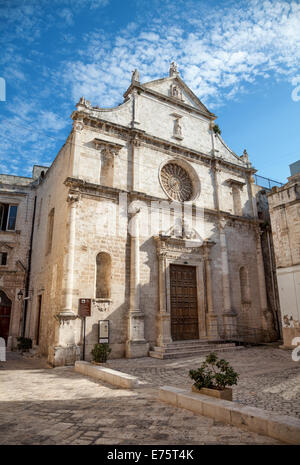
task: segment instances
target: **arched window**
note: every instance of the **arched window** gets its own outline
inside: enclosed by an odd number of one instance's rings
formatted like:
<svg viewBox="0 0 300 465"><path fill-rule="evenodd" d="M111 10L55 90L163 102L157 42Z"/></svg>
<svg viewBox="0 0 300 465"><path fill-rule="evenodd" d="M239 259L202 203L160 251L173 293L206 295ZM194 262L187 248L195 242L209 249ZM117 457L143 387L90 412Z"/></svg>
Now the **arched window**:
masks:
<svg viewBox="0 0 300 465"><path fill-rule="evenodd" d="M251 302L250 293L249 281L247 268L243 266L243 267L240 268L239 273L240 282L241 298L242 303L249 303Z"/></svg>
<svg viewBox="0 0 300 465"><path fill-rule="evenodd" d="M110 298L111 294L111 258L109 254L104 252L100 252L96 258L96 298Z"/></svg>

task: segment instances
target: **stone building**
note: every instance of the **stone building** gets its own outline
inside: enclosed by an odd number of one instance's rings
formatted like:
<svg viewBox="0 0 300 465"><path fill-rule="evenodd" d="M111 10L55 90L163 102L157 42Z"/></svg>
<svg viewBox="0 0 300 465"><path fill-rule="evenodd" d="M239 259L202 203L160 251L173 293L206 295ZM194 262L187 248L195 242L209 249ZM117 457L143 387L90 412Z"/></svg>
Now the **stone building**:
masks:
<svg viewBox="0 0 300 465"><path fill-rule="evenodd" d="M285 185L280 188L274 187L268 197L275 252L280 303L282 319L283 341L283 348L291 348L299 343L300 339L293 343L293 339L300 336L300 162L290 165L291 171L291 175Z"/></svg>
<svg viewBox="0 0 300 465"><path fill-rule="evenodd" d="M176 65L172 62L168 77L141 84L137 70L133 71L131 84L124 94L124 102L115 108L106 109L92 106L90 102L81 97L72 116L73 128L64 145L34 191L36 205L33 230L28 307L26 318L26 333L54 365L70 364L82 356L83 322L78 316L78 299L91 299L91 316L86 318L85 355L89 360L91 348L99 339L99 321L106 322L113 357L163 356L166 348L176 351L182 341L226 341L250 339L254 342L274 340L274 314L268 306L261 241L261 225L264 220L258 218L255 187L252 176L255 172L245 150L241 157L233 153L215 129L216 116L207 109L181 79Z"/></svg>
<svg viewBox="0 0 300 465"><path fill-rule="evenodd" d="M47 169L39 166L34 166L31 178L6 175L0 175L0 333L8 345L16 346L16 338L24 333L25 328L22 327L23 317L23 313L27 311L29 292L28 270L30 266L29 257L30 257L32 224L34 211L35 197L35 192L41 173Z"/></svg>

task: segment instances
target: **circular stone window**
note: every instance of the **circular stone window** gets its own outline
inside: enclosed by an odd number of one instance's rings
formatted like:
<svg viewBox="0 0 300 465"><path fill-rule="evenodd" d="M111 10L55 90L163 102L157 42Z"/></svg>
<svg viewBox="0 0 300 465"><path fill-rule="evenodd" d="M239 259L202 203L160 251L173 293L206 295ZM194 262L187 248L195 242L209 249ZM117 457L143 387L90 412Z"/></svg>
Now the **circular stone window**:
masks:
<svg viewBox="0 0 300 465"><path fill-rule="evenodd" d="M168 163L162 167L160 175L162 185L164 189L168 196L177 201L182 202L191 200L193 196L194 191L193 187L193 183L187 171L181 166L176 163Z"/></svg>

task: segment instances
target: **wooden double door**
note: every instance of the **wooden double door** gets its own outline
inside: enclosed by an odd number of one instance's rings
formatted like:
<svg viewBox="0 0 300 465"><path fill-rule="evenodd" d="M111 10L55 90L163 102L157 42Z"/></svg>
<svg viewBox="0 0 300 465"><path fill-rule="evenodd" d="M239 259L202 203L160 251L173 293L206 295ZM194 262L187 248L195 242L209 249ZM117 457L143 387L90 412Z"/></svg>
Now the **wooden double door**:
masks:
<svg viewBox="0 0 300 465"><path fill-rule="evenodd" d="M170 288L171 310L171 334L173 341L182 340L188 340L199 339L198 311L197 294L196 267L181 265L170 265Z"/></svg>

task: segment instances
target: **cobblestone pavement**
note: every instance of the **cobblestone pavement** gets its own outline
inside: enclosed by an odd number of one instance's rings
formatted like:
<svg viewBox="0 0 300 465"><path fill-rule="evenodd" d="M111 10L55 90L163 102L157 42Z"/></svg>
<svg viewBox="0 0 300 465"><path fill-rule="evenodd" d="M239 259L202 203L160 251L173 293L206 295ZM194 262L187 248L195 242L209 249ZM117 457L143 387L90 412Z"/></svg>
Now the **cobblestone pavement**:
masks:
<svg viewBox="0 0 300 465"><path fill-rule="evenodd" d="M219 354L219 357L223 357L231 363L234 368L240 375L238 385L234 387L233 400L243 404L277 412L279 414L289 415L300 418L300 363L292 360L290 351L284 351L273 346L265 346L253 347ZM190 387L192 383L188 376L188 370L198 368L205 357L194 356L190 358L167 360L160 360L148 358L139 359L134 361L125 359L113 360L109 362L110 367L135 375L151 386L171 385L181 387Z"/></svg>
<svg viewBox="0 0 300 465"><path fill-rule="evenodd" d="M45 361L41 359L28 359L12 354L8 362L0 364L0 444L151 444L155 445L164 444L279 444L276 440L218 422L206 417L195 415L188 411L172 407L158 401L156 385L163 384L176 385L180 382L184 384L183 377L189 365L196 366L201 359L172 361L168 363L152 359L132 360L113 360L111 364L129 372L137 372L144 382L142 387L133 391L118 389L74 372L73 366L51 369L46 367ZM257 351L249 352L248 359L252 364L250 372L257 370ZM239 357L246 357L239 352L235 365L243 366L243 358L238 363ZM286 366L280 355L277 370ZM278 363L278 359L274 357L274 363Z"/></svg>

